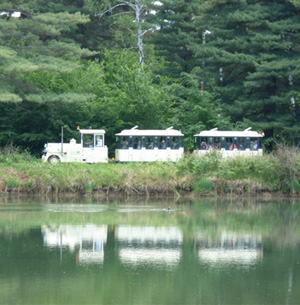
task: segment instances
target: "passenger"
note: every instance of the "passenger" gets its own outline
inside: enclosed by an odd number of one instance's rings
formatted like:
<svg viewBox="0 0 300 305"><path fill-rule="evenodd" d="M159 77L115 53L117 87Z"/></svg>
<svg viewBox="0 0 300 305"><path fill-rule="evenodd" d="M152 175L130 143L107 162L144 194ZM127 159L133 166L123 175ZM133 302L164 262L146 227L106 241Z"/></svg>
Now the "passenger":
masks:
<svg viewBox="0 0 300 305"><path fill-rule="evenodd" d="M243 144L240 144L239 146L239 150L244 150L244 148Z"/></svg>
<svg viewBox="0 0 300 305"><path fill-rule="evenodd" d="M164 139L162 139L161 144L161 149L166 149L166 144Z"/></svg>
<svg viewBox="0 0 300 305"><path fill-rule="evenodd" d="M231 143L230 148L230 150L233 150L237 148L235 143Z"/></svg>
<svg viewBox="0 0 300 305"><path fill-rule="evenodd" d="M214 143L213 145L213 149L218 149L219 151L220 147L220 144L218 143Z"/></svg>
<svg viewBox="0 0 300 305"><path fill-rule="evenodd" d="M258 148L258 143L256 139L253 143L253 150L257 150Z"/></svg>
<svg viewBox="0 0 300 305"><path fill-rule="evenodd" d="M202 141L201 146L201 150L206 150L207 149L207 145L205 141Z"/></svg>
<svg viewBox="0 0 300 305"><path fill-rule="evenodd" d="M153 147L153 141L150 141L148 144L148 149L153 149L154 145Z"/></svg>
<svg viewBox="0 0 300 305"><path fill-rule="evenodd" d="M122 146L123 149L127 149L128 147L128 141L123 141Z"/></svg>

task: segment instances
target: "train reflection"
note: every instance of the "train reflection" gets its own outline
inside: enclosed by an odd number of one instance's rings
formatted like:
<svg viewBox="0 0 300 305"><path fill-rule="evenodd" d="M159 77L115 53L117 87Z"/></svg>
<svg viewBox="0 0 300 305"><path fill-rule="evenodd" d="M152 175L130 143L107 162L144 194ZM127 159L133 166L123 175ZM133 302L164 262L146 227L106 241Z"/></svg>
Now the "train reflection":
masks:
<svg viewBox="0 0 300 305"><path fill-rule="evenodd" d="M214 241L211 239L206 237L202 237L198 238L198 242L199 246L198 254L200 261L212 265L216 264L237 265L250 265L255 264L262 259L263 255L262 244L262 237L257 235L245 234L240 235L225 231L221 234L220 238Z"/></svg>
<svg viewBox="0 0 300 305"><path fill-rule="evenodd" d="M78 263L102 263L104 258L104 245L107 240L107 225L100 226L90 225L81 226L65 225L61 225L57 227L42 225L42 231L44 239L44 245L48 247L55 248L67 248L72 251L77 251L78 248L77 259Z"/></svg>
<svg viewBox="0 0 300 305"><path fill-rule="evenodd" d="M184 257L183 249L192 249L196 250L194 256L198 257L199 262L213 266L217 264L243 266L249 266L257 263L263 258L262 238L260 235L250 234L239 234L227 231L223 231L220 235L214 238L204 235L197 235L192 238L185 239L182 232L178 227L172 226L169 227L165 226L158 227L152 226L134 226L128 225L110 226L109 231L107 225L98 226L94 225L79 226L65 225L58 226L42 226L42 231L44 238L44 245L51 248L68 249L73 252L78 253L76 257L79 264L88 263L103 263L104 259L104 247L108 242L113 249L109 255L112 255L123 264L135 266L148 264L149 265L176 266ZM183 247L184 243L192 243L195 247Z"/></svg>
<svg viewBox="0 0 300 305"><path fill-rule="evenodd" d="M119 255L120 259L123 263L136 265L139 264L153 264L174 265L178 263L181 257L181 251L183 240L182 232L178 228L174 227L131 226L118 226L116 229L116 236L119 246Z"/></svg>

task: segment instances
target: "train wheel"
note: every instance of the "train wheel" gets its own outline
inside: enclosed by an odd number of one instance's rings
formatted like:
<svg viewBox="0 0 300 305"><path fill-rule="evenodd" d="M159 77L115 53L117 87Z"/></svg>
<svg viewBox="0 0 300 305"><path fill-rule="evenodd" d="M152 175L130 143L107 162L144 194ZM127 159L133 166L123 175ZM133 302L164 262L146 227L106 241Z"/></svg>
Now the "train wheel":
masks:
<svg viewBox="0 0 300 305"><path fill-rule="evenodd" d="M52 164L56 164L60 162L60 158L56 156L51 156L48 158L48 162Z"/></svg>

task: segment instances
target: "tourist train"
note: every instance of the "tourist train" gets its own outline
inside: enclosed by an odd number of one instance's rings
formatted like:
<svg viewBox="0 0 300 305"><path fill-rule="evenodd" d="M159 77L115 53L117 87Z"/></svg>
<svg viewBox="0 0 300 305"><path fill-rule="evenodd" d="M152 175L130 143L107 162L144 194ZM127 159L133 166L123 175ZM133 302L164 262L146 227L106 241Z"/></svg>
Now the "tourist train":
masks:
<svg viewBox="0 0 300 305"><path fill-rule="evenodd" d="M184 134L172 127L162 130L141 130L136 126L130 129L126 129L116 134L115 162L143 162L166 161L176 162L184 155L183 140ZM216 128L213 129L201 131L199 134L194 135L194 154L201 156L213 150L218 150L224 158L239 156L261 156L263 152L261 139L264 135L248 128L243 131L220 131ZM104 163L108 163L108 149L105 143L105 130L99 129L78 129L81 139L80 143L76 143L76 139L71 139L70 143L63 143L63 135L61 143L49 143L45 144L42 159L51 163L62 162Z"/></svg>

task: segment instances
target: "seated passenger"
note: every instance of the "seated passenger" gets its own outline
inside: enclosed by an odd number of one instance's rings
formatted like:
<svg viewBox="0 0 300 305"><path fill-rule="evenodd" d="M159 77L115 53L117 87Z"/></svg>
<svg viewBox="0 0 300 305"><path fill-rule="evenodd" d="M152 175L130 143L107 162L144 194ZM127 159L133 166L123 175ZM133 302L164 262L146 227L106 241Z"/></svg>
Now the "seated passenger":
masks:
<svg viewBox="0 0 300 305"><path fill-rule="evenodd" d="M148 149L153 149L154 145L153 147L153 142L151 140L148 144Z"/></svg>
<svg viewBox="0 0 300 305"><path fill-rule="evenodd" d="M201 146L201 150L206 150L207 149L207 145L205 141L202 141Z"/></svg>
<svg viewBox="0 0 300 305"><path fill-rule="evenodd" d="M162 139L160 147L161 149L165 149L166 148L166 144L164 139Z"/></svg>
<svg viewBox="0 0 300 305"><path fill-rule="evenodd" d="M257 150L258 148L258 143L256 139L253 143L253 150Z"/></svg>
<svg viewBox="0 0 300 305"><path fill-rule="evenodd" d="M233 150L237 148L235 143L231 143L230 148L230 150Z"/></svg>
<svg viewBox="0 0 300 305"><path fill-rule="evenodd" d="M218 143L214 143L213 145L213 149L220 149L220 144Z"/></svg>

